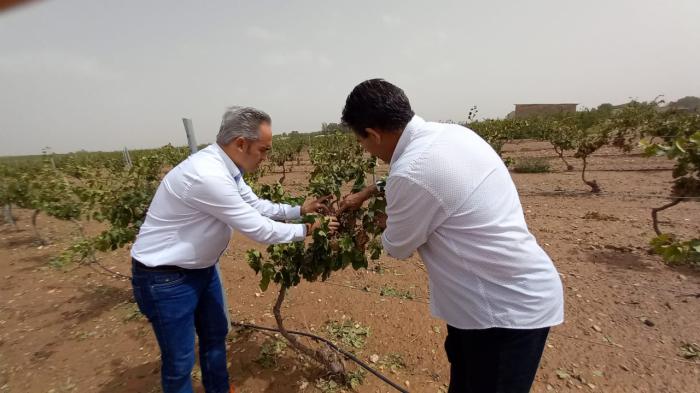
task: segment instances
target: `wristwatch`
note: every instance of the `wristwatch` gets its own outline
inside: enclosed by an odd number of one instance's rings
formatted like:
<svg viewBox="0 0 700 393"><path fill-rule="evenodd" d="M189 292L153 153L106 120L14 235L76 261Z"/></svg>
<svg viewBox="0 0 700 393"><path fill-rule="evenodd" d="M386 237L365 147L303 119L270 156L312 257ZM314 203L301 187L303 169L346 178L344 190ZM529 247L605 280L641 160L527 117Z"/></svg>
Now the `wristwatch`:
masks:
<svg viewBox="0 0 700 393"><path fill-rule="evenodd" d="M382 178L384 179L377 180L375 183L376 188L379 193L384 193L386 185L386 179Z"/></svg>

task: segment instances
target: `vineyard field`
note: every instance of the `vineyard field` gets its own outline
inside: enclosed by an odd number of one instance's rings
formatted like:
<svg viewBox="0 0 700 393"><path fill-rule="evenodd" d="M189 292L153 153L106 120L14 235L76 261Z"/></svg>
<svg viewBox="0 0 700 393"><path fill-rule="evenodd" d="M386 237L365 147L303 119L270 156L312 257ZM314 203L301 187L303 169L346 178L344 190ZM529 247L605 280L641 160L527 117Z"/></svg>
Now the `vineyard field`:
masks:
<svg viewBox="0 0 700 393"><path fill-rule="evenodd" d="M603 186L603 193L591 193L578 171L568 171L547 141L520 140L503 145L503 157L516 161L525 157L545 160L551 168L549 173L512 173L530 229L553 260L565 285L566 323L553 329L532 392L692 392L700 386L700 355L692 353L700 342L700 272L696 267L667 265L660 256L649 252L649 242L655 235L649 210L668 202L674 162L664 157L645 157L637 146L628 154L608 145L597 150L591 156L587 174ZM38 227L49 245L37 245L31 223L33 210L13 207L17 228L4 224L0 232L0 392L74 392L97 393L120 392L159 392L159 354L150 326L136 310L128 280L116 278L93 264L70 264L61 269L50 268L49 261L73 243L79 234L75 223L39 214ZM302 282L289 292L283 307L287 328L308 331L335 340L412 392L446 392L450 369L442 347L446 333L446 324L429 316L427 274L417 254L402 262L383 255L366 269L336 271L326 282ZM317 364L303 360L277 337L247 330L235 330L229 338L230 373L237 392L300 392L333 391ZM220 262L232 319L275 327L272 310L277 290L260 291L260 279L245 262L248 249L265 252L265 248L236 233ZM696 238L700 230L700 203L693 201L663 212L659 225L681 238ZM306 150L284 167L284 188L294 196L305 192L313 166ZM129 274L128 246L97 254L101 265ZM392 392L391 388L367 373L355 390L359 392ZM272 164L256 182L271 185L283 175L281 167ZM109 225L92 220L80 222L87 236L98 236ZM376 177L385 174L388 169L383 163L376 168ZM581 163L567 152L572 165Z"/></svg>

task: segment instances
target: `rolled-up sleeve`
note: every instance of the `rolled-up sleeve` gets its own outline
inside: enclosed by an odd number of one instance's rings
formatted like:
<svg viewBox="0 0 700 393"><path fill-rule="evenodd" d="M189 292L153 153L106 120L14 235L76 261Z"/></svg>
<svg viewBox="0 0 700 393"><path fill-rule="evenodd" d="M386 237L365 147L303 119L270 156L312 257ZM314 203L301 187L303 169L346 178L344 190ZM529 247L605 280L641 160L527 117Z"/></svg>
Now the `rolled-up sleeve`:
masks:
<svg viewBox="0 0 700 393"><path fill-rule="evenodd" d="M386 191L387 208L386 206L387 225L382 237L383 246L389 255L395 258L402 259L408 258L417 248L424 244L435 229L445 220L447 216L440 202L429 192L424 188L410 179L403 177L390 177L387 182Z"/></svg>
<svg viewBox="0 0 700 393"><path fill-rule="evenodd" d="M240 179L238 185L241 198L264 216L279 221L286 221L299 219L301 216L301 207L280 203L275 203L258 197L242 178Z"/></svg>
<svg viewBox="0 0 700 393"><path fill-rule="evenodd" d="M222 176L207 176L193 183L187 190L184 196L184 201L194 208L198 210L211 215L255 241L266 244L286 243L296 241L302 241L305 237L305 226L301 224L290 224L277 222L264 216L241 196L238 188L233 179Z"/></svg>

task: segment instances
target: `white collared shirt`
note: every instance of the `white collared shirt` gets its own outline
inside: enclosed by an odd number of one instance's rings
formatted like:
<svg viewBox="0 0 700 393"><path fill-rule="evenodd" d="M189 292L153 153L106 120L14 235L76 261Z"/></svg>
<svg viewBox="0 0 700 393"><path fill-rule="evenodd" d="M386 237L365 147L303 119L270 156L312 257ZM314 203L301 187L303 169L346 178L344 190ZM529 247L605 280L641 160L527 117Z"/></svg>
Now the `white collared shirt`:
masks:
<svg viewBox="0 0 700 393"><path fill-rule="evenodd" d="M459 125L427 122L415 115L403 132L393 155L386 186L387 214L387 227L382 237L384 248L390 255L400 259L407 258L417 249L428 270L430 286L432 313L454 327L462 329L483 329L492 327L530 329L553 326L563 322L563 294L561 282L553 263L527 228L517 190L503 161L485 141L472 131Z"/></svg>
<svg viewBox="0 0 700 393"><path fill-rule="evenodd" d="M245 182L240 171L219 145L215 143L189 157L167 173L159 186L148 210L147 215L131 251L131 255L140 262L148 266L172 265L190 269L205 268L214 265L227 246L235 229L255 241L266 244L285 243L304 240L306 227L302 224L289 224L276 221L294 220L300 218L300 208L259 199Z"/></svg>

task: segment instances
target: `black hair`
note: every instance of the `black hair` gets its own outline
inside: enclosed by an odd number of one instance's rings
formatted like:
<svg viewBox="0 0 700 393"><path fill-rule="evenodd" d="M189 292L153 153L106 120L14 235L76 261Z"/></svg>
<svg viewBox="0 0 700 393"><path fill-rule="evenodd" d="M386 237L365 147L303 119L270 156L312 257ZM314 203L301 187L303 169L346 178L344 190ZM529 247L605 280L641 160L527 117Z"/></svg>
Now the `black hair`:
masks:
<svg viewBox="0 0 700 393"><path fill-rule="evenodd" d="M382 79L371 79L358 84L347 97L345 106L342 113L342 122L363 138L367 136L366 128L372 128L389 132L402 131L410 121L414 115L407 97L402 89Z"/></svg>

